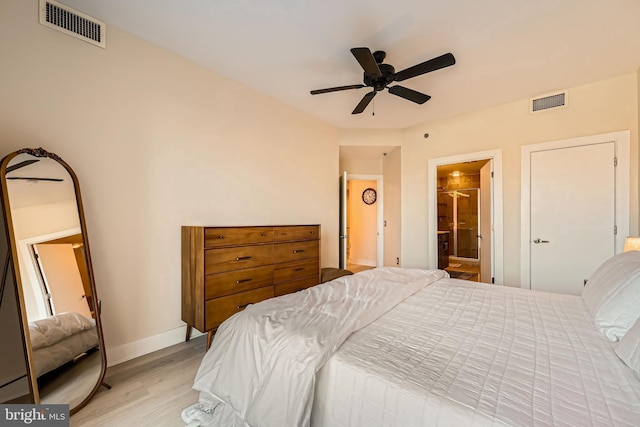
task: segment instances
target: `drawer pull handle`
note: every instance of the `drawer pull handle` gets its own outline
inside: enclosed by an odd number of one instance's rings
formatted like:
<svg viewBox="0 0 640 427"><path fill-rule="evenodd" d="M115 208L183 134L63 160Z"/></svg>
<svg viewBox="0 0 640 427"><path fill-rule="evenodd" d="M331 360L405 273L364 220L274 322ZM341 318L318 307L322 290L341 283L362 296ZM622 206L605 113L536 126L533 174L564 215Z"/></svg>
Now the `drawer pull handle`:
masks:
<svg viewBox="0 0 640 427"><path fill-rule="evenodd" d="M263 237L266 237L268 235L265 233L261 233L262 238Z"/></svg>
<svg viewBox="0 0 640 427"><path fill-rule="evenodd" d="M252 278L248 278L246 279L237 280L236 283L237 284L239 284L252 281Z"/></svg>
<svg viewBox="0 0 640 427"><path fill-rule="evenodd" d="M236 257L236 261L239 261L248 260L252 258L251 256L245 256L243 257Z"/></svg>
<svg viewBox="0 0 640 427"><path fill-rule="evenodd" d="M300 272L298 271L302 271L306 268L302 267L298 267L300 268L297 268L293 271Z"/></svg>
<svg viewBox="0 0 640 427"><path fill-rule="evenodd" d="M305 251L306 250L294 250L291 252L296 253L301 253Z"/></svg>
<svg viewBox="0 0 640 427"><path fill-rule="evenodd" d="M222 235L218 235L217 237L218 239L222 239L225 237Z"/></svg>
<svg viewBox="0 0 640 427"><path fill-rule="evenodd" d="M246 308L247 306L251 304L252 303L247 303L239 305L238 304L237 309L240 310Z"/></svg>

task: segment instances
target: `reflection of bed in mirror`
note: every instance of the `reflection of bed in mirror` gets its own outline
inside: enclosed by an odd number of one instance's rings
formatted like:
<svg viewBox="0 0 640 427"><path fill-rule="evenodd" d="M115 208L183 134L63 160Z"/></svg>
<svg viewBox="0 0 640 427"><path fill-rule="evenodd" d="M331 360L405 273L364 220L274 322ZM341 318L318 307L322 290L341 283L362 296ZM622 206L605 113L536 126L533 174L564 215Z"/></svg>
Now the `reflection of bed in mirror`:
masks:
<svg viewBox="0 0 640 427"><path fill-rule="evenodd" d="M99 343L95 322L93 319L89 319L77 313L66 312L28 323L35 371L38 378L68 363L72 363L87 355L98 347Z"/></svg>

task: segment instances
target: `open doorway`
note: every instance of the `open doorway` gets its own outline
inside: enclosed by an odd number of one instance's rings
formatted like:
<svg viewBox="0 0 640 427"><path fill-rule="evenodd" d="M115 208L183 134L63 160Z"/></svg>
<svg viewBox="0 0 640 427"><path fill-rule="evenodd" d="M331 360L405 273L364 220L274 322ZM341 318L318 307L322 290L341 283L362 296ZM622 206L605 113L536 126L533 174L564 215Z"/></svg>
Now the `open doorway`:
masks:
<svg viewBox="0 0 640 427"><path fill-rule="evenodd" d="M382 235L379 225L379 219L382 215L380 211L382 206L380 181L382 176L369 176L355 175L349 177L347 181L347 210L346 223L347 229L346 268L354 273L382 265L384 247L381 241Z"/></svg>
<svg viewBox="0 0 640 427"><path fill-rule="evenodd" d="M362 271L383 265L384 255L383 210L383 188L381 175L350 175L345 172L341 175L340 215L340 262L339 267L354 272Z"/></svg>
<svg viewBox="0 0 640 427"><path fill-rule="evenodd" d="M431 207L429 218L429 268L438 268L447 270L451 275L458 278L496 284L503 284L502 201L502 163L500 150L485 151L429 160L429 202Z"/></svg>
<svg viewBox="0 0 640 427"><path fill-rule="evenodd" d="M363 259L370 266L401 266L401 230L401 146L387 146L341 145L339 161L340 179L339 243L339 268L347 269L347 246L349 246L351 264L355 264ZM375 222L376 226L375 230L367 232L368 240L375 237L375 242L371 242L369 250L373 249L376 253L375 257L368 255L364 257L358 255L358 251L347 230L347 220L348 210L349 204L356 207L376 212ZM349 195L350 203L347 203L347 181L372 181L376 183L357 189L350 188ZM363 199L363 192L371 187L375 192L375 202L371 197L371 191L367 192L366 199L372 204L367 204ZM354 219L349 213L349 233L354 228Z"/></svg>
<svg viewBox="0 0 640 427"><path fill-rule="evenodd" d="M483 200L491 200L486 198L487 192L490 196L491 182L486 180L487 174L480 172L485 168L490 170L489 159L442 165L437 167L437 230L439 237L439 257L438 268L448 271L452 277L473 281L490 280L490 270L482 275L482 263L490 269L491 251L481 251L490 246L491 232L487 231L483 236L482 229L490 230L491 219L489 210L485 209Z"/></svg>

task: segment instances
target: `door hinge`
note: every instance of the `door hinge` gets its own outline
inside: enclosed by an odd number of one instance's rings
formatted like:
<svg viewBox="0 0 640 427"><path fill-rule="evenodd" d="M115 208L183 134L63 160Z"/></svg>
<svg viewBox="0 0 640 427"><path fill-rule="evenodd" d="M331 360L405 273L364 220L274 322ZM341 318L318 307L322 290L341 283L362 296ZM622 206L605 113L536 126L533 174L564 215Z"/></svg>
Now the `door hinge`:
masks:
<svg viewBox="0 0 640 427"><path fill-rule="evenodd" d="M614 167L617 167L617 157L614 157Z"/></svg>
<svg viewBox="0 0 640 427"><path fill-rule="evenodd" d="M617 235L617 226L614 226L614 235Z"/></svg>
<svg viewBox="0 0 640 427"><path fill-rule="evenodd" d="M495 284L495 279L493 276L491 279L491 283L494 284Z"/></svg>
<svg viewBox="0 0 640 427"><path fill-rule="evenodd" d="M490 175L492 179L494 177L494 173L495 172L491 171L491 175Z"/></svg>

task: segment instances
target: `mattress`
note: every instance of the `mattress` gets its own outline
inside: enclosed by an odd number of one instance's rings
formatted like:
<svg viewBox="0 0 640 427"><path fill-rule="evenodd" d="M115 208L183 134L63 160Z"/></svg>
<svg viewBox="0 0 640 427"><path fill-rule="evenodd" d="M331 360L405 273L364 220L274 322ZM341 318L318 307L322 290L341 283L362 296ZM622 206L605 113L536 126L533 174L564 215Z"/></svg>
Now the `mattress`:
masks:
<svg viewBox="0 0 640 427"><path fill-rule="evenodd" d="M327 362L317 375L311 425L324 427L427 426L532 426L536 425L581 426L640 426L640 380L614 354L611 342L598 333L581 297L546 293L473 283L452 279L442 279L419 291L367 326L351 335Z"/></svg>

